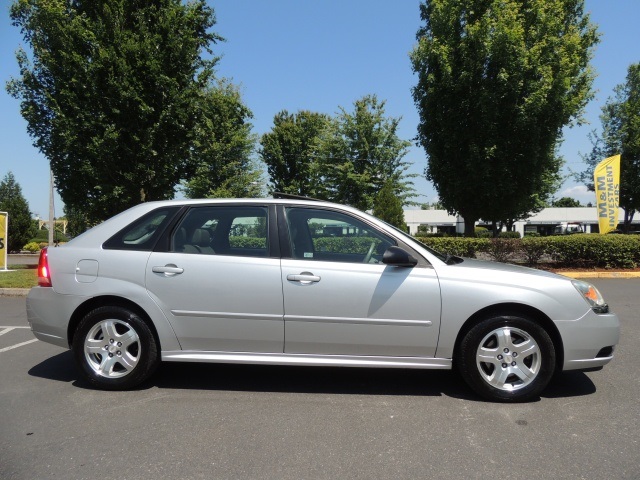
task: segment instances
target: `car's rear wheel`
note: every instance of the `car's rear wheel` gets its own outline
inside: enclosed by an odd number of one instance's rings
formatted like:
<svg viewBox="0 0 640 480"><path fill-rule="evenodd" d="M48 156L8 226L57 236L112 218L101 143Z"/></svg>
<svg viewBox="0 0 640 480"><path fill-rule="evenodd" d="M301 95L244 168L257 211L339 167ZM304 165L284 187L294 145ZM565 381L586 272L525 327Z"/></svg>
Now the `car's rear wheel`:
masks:
<svg viewBox="0 0 640 480"><path fill-rule="evenodd" d="M139 385L151 375L159 362L157 345L152 332L140 316L128 309L116 306L104 306L89 312L81 321L73 337L73 349L75 358L81 372L88 382L98 388L110 390L126 390Z"/></svg>
<svg viewBox="0 0 640 480"><path fill-rule="evenodd" d="M547 332L537 323L527 318L509 315L487 318L471 328L462 340L459 351L458 368L462 376L471 388L480 395L490 400L510 402L527 400L540 394L547 385L555 372L556 356L553 343Z"/></svg>

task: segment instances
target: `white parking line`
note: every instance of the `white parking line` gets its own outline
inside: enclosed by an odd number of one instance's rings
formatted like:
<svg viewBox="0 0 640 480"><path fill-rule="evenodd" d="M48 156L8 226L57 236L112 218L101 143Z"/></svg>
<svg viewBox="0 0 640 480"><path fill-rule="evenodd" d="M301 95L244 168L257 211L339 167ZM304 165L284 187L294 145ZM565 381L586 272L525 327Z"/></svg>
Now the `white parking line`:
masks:
<svg viewBox="0 0 640 480"><path fill-rule="evenodd" d="M37 339L33 339L31 340L14 345L4 348L0 349L0 353L2 353L19 347L36 342L39 340Z"/></svg>
<svg viewBox="0 0 640 480"><path fill-rule="evenodd" d="M0 332L0 336L1 336L15 329L15 327L0 327L4 329L1 331Z"/></svg>
<svg viewBox="0 0 640 480"><path fill-rule="evenodd" d="M0 326L0 329L7 329L5 328L14 329L28 329L31 327L27 326Z"/></svg>
<svg viewBox="0 0 640 480"><path fill-rule="evenodd" d="M28 329L31 327L25 326L0 326L0 336L10 332L16 329ZM33 343L37 341L37 339L27 341L7 347L0 349L0 353Z"/></svg>

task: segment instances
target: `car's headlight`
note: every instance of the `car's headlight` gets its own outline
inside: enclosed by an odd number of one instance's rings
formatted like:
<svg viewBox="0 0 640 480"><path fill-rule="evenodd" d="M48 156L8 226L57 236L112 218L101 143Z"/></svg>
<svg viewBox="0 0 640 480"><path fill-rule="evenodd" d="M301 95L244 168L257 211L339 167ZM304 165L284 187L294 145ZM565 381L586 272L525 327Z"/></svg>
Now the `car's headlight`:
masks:
<svg viewBox="0 0 640 480"><path fill-rule="evenodd" d="M577 280L573 280L572 282L574 286L587 302L595 313L608 313L609 308L599 291L592 285L586 282Z"/></svg>

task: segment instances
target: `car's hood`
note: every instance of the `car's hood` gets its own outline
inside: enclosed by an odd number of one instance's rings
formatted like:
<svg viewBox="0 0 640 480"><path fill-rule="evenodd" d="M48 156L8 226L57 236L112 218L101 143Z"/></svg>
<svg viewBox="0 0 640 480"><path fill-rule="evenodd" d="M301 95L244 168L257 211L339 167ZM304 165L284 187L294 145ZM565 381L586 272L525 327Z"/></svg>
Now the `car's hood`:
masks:
<svg viewBox="0 0 640 480"><path fill-rule="evenodd" d="M550 272L516 265L497 262L464 258L461 263L450 265L446 265L454 271L457 269L461 270L468 269L474 270L479 269L496 273L501 272L509 274L516 274L531 275L541 277L547 277L557 279L567 279L567 277Z"/></svg>

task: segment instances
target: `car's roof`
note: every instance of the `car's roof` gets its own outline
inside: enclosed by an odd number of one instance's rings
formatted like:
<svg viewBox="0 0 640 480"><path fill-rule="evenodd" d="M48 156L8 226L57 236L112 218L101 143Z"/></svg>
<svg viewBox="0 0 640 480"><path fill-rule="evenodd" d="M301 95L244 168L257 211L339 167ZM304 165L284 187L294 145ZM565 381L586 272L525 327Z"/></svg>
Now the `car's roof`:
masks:
<svg viewBox="0 0 640 480"><path fill-rule="evenodd" d="M314 206L337 207L341 209L349 210L355 212L362 212L353 207L328 201L312 199L306 199L302 197L296 198L272 198L215 198L193 199L179 199L155 201L142 203L132 208L144 208L150 210L160 207L175 205L193 205L216 204L260 204L264 205L271 204L278 204L299 205Z"/></svg>
<svg viewBox="0 0 640 480"><path fill-rule="evenodd" d="M172 204L176 203L183 204L220 203L297 203L320 204L341 205L336 203L328 201L302 197L296 198L280 198L265 197L261 198L212 198L190 199L177 199L146 202L146 204Z"/></svg>

